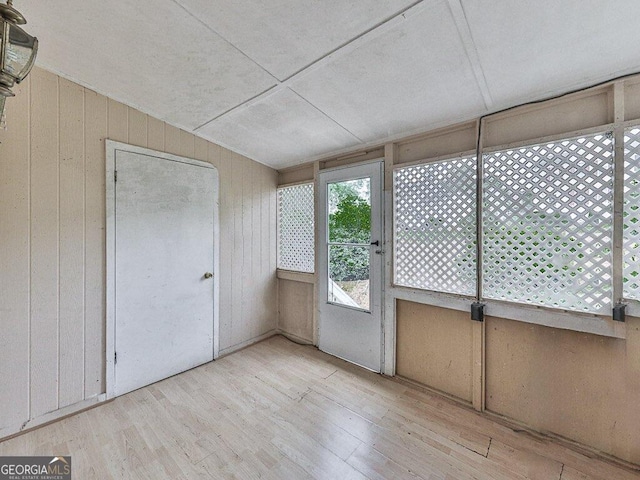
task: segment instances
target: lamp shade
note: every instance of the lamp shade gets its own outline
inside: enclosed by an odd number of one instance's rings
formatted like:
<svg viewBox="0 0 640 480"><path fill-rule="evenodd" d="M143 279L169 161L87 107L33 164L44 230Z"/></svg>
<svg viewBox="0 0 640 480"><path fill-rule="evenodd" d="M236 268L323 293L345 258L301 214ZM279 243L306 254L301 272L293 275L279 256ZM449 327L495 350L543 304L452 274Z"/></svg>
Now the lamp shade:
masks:
<svg viewBox="0 0 640 480"><path fill-rule="evenodd" d="M2 53L3 57L2 73L11 76L19 84L29 73L33 65L37 51L38 43L37 38L29 35L21 28L16 25L4 22L4 28L6 31L3 35Z"/></svg>
<svg viewBox="0 0 640 480"><path fill-rule="evenodd" d="M30 35L18 26L26 23L25 17L12 6L12 0L7 0L6 3L0 3L0 118L2 117L6 97L13 96L11 89L15 83L20 83L28 74L33 66L37 52L38 46L38 39Z"/></svg>
<svg viewBox="0 0 640 480"><path fill-rule="evenodd" d="M27 75L30 71L34 63L37 52L38 44L37 38L27 34L24 30L3 16L2 21L2 35L0 41L0 83L9 88L13 86L14 82L20 83Z"/></svg>

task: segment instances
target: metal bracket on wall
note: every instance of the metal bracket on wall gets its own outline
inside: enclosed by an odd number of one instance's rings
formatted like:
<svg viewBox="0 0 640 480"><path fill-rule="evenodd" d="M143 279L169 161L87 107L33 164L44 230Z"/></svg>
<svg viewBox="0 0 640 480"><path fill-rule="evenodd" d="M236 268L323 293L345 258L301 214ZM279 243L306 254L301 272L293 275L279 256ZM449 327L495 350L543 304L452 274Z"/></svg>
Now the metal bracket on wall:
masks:
<svg viewBox="0 0 640 480"><path fill-rule="evenodd" d="M482 322L484 321L484 311L485 303L475 302L471 304L471 319L475 321Z"/></svg>
<svg viewBox="0 0 640 480"><path fill-rule="evenodd" d="M626 312L626 306L628 305L621 303L617 303L619 304L614 305L612 311L612 318L614 321L621 322L625 322Z"/></svg>

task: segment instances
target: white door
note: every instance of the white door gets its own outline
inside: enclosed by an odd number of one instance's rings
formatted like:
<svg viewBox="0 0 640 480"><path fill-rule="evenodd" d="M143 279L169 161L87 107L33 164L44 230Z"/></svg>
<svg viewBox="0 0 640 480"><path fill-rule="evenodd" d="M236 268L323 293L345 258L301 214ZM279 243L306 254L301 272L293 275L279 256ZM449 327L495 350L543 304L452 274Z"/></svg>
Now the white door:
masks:
<svg viewBox="0 0 640 480"><path fill-rule="evenodd" d="M364 164L320 173L319 204L319 236L320 240L319 257L320 272L319 295L319 349L377 372L381 371L382 339L382 244L383 238L381 198L382 190L382 162Z"/></svg>
<svg viewBox="0 0 640 480"><path fill-rule="evenodd" d="M213 168L124 151L116 150L115 157L116 182L115 189L115 372L114 394L120 395L213 360L214 278L214 196L215 172Z"/></svg>

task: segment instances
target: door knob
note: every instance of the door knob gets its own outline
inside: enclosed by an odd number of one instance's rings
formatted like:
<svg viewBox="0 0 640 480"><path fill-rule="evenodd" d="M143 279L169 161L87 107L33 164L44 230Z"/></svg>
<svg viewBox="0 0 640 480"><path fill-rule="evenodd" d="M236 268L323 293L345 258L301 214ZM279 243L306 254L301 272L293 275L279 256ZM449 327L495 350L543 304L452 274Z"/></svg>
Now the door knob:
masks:
<svg viewBox="0 0 640 480"><path fill-rule="evenodd" d="M207 279L212 278L213 276L213 274L209 272L207 272L204 274L204 278Z"/></svg>

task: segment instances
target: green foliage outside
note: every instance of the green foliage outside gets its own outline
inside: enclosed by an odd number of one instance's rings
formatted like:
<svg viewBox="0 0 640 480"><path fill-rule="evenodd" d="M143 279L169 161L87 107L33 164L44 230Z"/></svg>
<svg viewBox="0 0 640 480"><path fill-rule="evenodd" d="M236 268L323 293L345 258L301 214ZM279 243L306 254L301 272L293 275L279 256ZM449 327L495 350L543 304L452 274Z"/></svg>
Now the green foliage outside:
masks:
<svg viewBox="0 0 640 480"><path fill-rule="evenodd" d="M338 183L329 185L329 238L330 242L363 244L367 247L331 246L329 267L331 278L335 281L342 281L365 280L369 278L369 249L371 226L371 206L367 197L368 190L364 180L357 180Z"/></svg>

